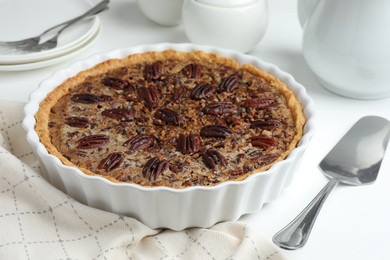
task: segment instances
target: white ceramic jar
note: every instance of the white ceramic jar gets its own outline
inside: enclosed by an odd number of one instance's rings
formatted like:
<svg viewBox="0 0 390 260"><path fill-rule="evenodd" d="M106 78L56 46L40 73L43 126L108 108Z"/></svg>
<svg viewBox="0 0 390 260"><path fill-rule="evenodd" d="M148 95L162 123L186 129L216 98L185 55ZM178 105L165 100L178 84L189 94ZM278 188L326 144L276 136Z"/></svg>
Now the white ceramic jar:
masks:
<svg viewBox="0 0 390 260"><path fill-rule="evenodd" d="M182 16L185 32L190 41L197 44L210 45L242 52L247 52L254 48L266 32L268 21L268 6L266 0L230 0L226 1L220 0L215 1L207 0L185 0L183 7Z"/></svg>
<svg viewBox="0 0 390 260"><path fill-rule="evenodd" d="M137 0L138 5L141 10L145 16L154 22L161 25L166 26L173 26L181 24L181 12L184 0Z"/></svg>
<svg viewBox="0 0 390 260"><path fill-rule="evenodd" d="M389 32L390 24L390 0L320 0L306 22L303 35L303 55L308 65L317 76L323 86L335 93L352 98L363 99L375 99L390 96L390 36Z"/></svg>

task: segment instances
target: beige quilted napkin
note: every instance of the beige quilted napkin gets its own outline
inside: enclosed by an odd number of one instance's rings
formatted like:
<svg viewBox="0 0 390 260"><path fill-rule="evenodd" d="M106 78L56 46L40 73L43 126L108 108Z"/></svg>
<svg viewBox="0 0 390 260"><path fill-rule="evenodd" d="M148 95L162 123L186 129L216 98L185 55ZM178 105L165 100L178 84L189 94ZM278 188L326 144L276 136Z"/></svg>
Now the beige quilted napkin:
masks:
<svg viewBox="0 0 390 260"><path fill-rule="evenodd" d="M40 174L40 167L24 137L25 133L21 125L23 104L12 102L0 102L0 259L168 259L260 259L275 260L284 259L276 247L271 243L258 235L254 229L242 223L234 222L229 222L218 224L208 229L198 228L193 228L178 232L167 230L153 230L134 219L92 208L79 203L60 191L51 186Z"/></svg>

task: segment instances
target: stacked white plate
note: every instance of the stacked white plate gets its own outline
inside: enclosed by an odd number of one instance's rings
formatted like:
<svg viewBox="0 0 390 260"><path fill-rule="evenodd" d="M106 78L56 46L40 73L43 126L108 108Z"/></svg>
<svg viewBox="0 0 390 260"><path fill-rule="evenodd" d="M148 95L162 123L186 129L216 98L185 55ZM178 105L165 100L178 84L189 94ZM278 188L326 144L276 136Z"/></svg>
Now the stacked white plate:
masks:
<svg viewBox="0 0 390 260"><path fill-rule="evenodd" d="M38 35L48 28L61 23L82 14L95 4L85 0L53 0L49 1L45 0L0 0L0 15L1 19L0 28L0 41L14 41ZM61 34L58 40L58 44L56 48L49 50L32 53L22 51L6 47L0 47L0 71L17 71L34 69L48 66L59 63L76 56L91 45L97 38L100 32L100 20L96 15L95 17L81 21L64 30Z"/></svg>

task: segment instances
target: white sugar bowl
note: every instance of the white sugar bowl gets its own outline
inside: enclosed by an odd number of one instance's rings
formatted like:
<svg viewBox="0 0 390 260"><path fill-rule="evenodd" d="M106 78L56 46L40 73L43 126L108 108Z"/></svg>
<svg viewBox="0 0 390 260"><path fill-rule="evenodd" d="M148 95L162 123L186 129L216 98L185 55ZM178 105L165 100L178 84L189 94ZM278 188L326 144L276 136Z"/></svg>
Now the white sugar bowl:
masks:
<svg viewBox="0 0 390 260"><path fill-rule="evenodd" d="M185 0L182 11L182 19L186 35L191 42L204 45L212 45L223 48L230 49L242 52L248 52L254 48L265 34L268 23L268 7L267 0Z"/></svg>
<svg viewBox="0 0 390 260"><path fill-rule="evenodd" d="M182 19L181 18L181 12L183 4L183 0L137 0L138 5L141 10L146 17L156 23L160 25L167 26L175 26L180 24Z"/></svg>

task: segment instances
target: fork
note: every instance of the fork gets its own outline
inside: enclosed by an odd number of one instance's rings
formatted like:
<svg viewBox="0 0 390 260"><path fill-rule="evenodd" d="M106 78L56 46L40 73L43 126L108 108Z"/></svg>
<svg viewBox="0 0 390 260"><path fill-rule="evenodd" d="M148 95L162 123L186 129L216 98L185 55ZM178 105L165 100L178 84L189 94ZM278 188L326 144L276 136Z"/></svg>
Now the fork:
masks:
<svg viewBox="0 0 390 260"><path fill-rule="evenodd" d="M51 38L35 46L22 47L18 47L19 50L26 52L37 52L49 50L54 48L57 47L58 43L58 39L63 30L64 30L72 25L74 23L69 23L62 28ZM102 9L95 12L97 13L95 13L87 17L91 17L99 13L108 9L109 9L107 6Z"/></svg>
<svg viewBox="0 0 390 260"><path fill-rule="evenodd" d="M29 52L30 51L36 51L43 50L51 48L54 48L57 44L58 35L66 28L75 23L87 17L89 17L99 13L109 8L108 7L109 0L104 0L81 15L69 20L54 26L46 30L39 35L29 38L21 40L15 41L0 41L0 46L8 48L16 49ZM58 30L56 34L50 39L44 42L43 44L47 43L47 47L43 46L41 48L37 47L45 36L55 30ZM51 41L51 44L48 43L47 42Z"/></svg>

